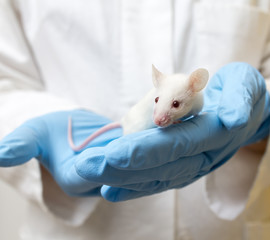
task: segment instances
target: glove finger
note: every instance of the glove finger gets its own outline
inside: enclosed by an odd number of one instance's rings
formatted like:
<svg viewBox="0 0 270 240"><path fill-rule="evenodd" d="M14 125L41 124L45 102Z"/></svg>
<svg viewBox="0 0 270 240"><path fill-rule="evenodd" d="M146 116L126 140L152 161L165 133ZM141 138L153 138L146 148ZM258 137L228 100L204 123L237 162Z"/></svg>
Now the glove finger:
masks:
<svg viewBox="0 0 270 240"><path fill-rule="evenodd" d="M169 185L166 182L159 184L159 188L151 189L147 191L141 190L135 190L119 187L112 187L107 185L103 185L101 189L101 196L107 200L113 202L117 202L129 200L147 196L163 192L164 191L174 188L181 188L199 179L200 177L199 175L196 179L195 177L192 182L186 182L179 184L176 179L176 181L171 181Z"/></svg>
<svg viewBox="0 0 270 240"><path fill-rule="evenodd" d="M207 173L212 169L215 164L216 159L215 157L215 153L204 153L191 157L183 157L176 161L173 161L157 167L139 170L123 170L114 168L108 164L104 155L104 148L90 148L80 154L80 159L77 160L75 164L76 171L81 177L90 182L98 183L104 185L108 185L118 187L131 184L139 189L141 182L142 184L157 181L166 181L178 178L182 178L182 182L191 176L203 172ZM224 162L229 158L225 156L221 156L224 158ZM150 185L149 188L154 187Z"/></svg>
<svg viewBox="0 0 270 240"><path fill-rule="evenodd" d="M252 136L249 140L245 142L245 145L251 144L258 141L263 139L267 137L269 135L270 117L270 107L269 109L270 103L270 98L268 93L266 93L265 105L264 108L263 112L262 123L255 134L253 135ZM255 117L253 118L256 118L256 116L254 113Z"/></svg>
<svg viewBox="0 0 270 240"><path fill-rule="evenodd" d="M25 125L22 125L15 130L0 141L0 167L7 167L19 165L24 163L30 160L31 158L36 157L40 154L40 151L38 142L39 140L34 130L29 127Z"/></svg>
<svg viewBox="0 0 270 240"><path fill-rule="evenodd" d="M112 187L105 185L101 187L101 196L105 199L112 202L117 202L129 200L134 199L153 194L152 192L135 191L133 190L125 189L116 187Z"/></svg>
<svg viewBox="0 0 270 240"><path fill-rule="evenodd" d="M81 197L86 196L100 196L100 190L101 184L88 181L78 175L73 164L68 168L65 166L62 167L66 170L62 172L64 174L58 174L54 176L56 182L60 183L61 187L62 190L66 193L71 196Z"/></svg>
<svg viewBox="0 0 270 240"><path fill-rule="evenodd" d="M235 130L246 126L254 110L254 106L260 99L265 98L266 89L265 82L261 74L257 70L247 63L231 63L220 69L215 76L211 79L210 83L205 92L205 106L204 110L206 111L213 108L212 105L215 104L218 106L217 112L219 117L228 130Z"/></svg>
<svg viewBox="0 0 270 240"><path fill-rule="evenodd" d="M257 142L265 138L269 135L270 118L270 114L269 117L265 120L256 133L257 134L255 134L243 144L244 146L247 145Z"/></svg>
<svg viewBox="0 0 270 240"><path fill-rule="evenodd" d="M174 179L169 179L164 181L156 180L148 182L137 183L131 184L125 184L117 186L116 185L112 186L115 188L119 188L132 191L143 192L158 192L173 188L175 185L179 185L184 183L188 181L192 182L192 180L194 176L192 175L184 175L182 176L177 177Z"/></svg>
<svg viewBox="0 0 270 240"><path fill-rule="evenodd" d="M212 159L212 155L208 154L207 155L203 153L196 156L185 159L193 165L195 163L200 163L200 167L196 170L190 171L190 169L186 171L182 171L181 166L182 167L181 163L180 163L182 159L172 164L166 166L165 165L161 175L161 169L158 170L159 173L160 174L154 177L156 178L149 181L142 182L130 184L119 184L121 185L115 184L110 184L110 186L117 187L128 190L132 191L145 192L160 192L169 189L173 188L177 188L185 186L195 181L201 177L211 172L225 163L236 151L236 150L229 155L222 157L222 161L216 163L210 159ZM167 174L163 174L163 173L167 171Z"/></svg>

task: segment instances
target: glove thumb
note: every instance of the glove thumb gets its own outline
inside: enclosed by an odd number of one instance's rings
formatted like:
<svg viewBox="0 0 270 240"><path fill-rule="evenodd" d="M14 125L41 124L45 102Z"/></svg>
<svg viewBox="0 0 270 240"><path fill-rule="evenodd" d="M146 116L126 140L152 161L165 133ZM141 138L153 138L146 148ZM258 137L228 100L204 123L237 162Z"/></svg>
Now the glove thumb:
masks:
<svg viewBox="0 0 270 240"><path fill-rule="evenodd" d="M40 151L38 145L38 139L36 134L34 130L30 127L24 124L16 129L0 141L0 167L7 167L19 165L24 163L28 161L32 158L38 156Z"/></svg>

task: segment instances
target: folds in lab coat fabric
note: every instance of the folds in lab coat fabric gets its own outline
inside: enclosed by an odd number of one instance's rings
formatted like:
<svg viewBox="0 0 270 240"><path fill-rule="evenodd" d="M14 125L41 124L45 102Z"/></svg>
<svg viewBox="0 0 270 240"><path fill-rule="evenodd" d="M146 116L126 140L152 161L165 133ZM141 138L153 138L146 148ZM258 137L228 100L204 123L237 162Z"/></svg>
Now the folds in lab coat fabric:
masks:
<svg viewBox="0 0 270 240"><path fill-rule="evenodd" d="M105 1L96 0L90 1L18 0L14 1L0 0L0 27L1 31L0 44L0 135L3 136L27 119L51 111L84 107L111 118L117 120L151 88L151 63L155 64L164 72L178 72L189 73L197 67L207 67L212 75L221 66L232 61L245 61L260 69L266 79L270 77L270 19L269 10L265 7L269 1L231 1L157 0L123 1L119 0ZM181 190L165 192L161 194L122 203L112 204L99 199L89 198L80 199L67 197L54 185L49 175L43 173L35 160L17 168L1 169L1 178L15 187L30 201L30 213L22 234L22 239L148 239L212 239L237 240L254 234L254 226L258 226L269 217L267 211L263 211L262 203L268 199L267 190L269 186L269 154L253 156L240 151L232 160L212 174ZM242 170L242 175L234 172L238 168Z"/></svg>

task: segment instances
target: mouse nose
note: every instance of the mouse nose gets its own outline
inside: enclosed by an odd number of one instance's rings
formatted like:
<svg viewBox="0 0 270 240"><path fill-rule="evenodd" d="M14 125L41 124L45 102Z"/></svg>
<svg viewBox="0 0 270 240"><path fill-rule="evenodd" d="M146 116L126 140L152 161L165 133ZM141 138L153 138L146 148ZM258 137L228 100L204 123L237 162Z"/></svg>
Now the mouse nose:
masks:
<svg viewBox="0 0 270 240"><path fill-rule="evenodd" d="M154 123L155 121L155 124L161 127L167 126L170 121L170 119L168 115L166 114L164 115L163 115L159 117L155 118Z"/></svg>

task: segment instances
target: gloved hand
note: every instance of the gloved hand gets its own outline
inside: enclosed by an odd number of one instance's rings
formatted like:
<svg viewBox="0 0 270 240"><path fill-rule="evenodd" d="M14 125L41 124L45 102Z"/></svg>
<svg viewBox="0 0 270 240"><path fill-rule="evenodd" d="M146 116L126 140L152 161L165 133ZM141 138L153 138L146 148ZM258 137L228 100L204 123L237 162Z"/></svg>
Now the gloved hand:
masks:
<svg viewBox="0 0 270 240"><path fill-rule="evenodd" d="M100 148L90 148L81 153L76 164L76 170L80 176L91 182L102 183L101 193L104 198L110 201L121 201L149 195L170 189L184 187L217 168L229 160L240 147L266 137L269 133L270 119L270 103L264 80L258 71L246 63L233 63L222 67L211 80L205 92L205 106L202 114L194 118L167 128L160 128L152 129L125 136L111 142L107 146Z"/></svg>
<svg viewBox="0 0 270 240"><path fill-rule="evenodd" d="M80 153L74 153L69 146L67 137L68 129L68 118L72 117L74 143L78 144L84 141L86 137L104 125L110 122L108 119L87 111L79 110L70 111L56 112L32 119L26 122L16 129L10 134L0 141L0 166L7 167L22 164L35 157L46 167L60 187L68 194L74 196L93 196L100 195L100 188L101 184L87 181L81 177L76 173L74 165ZM99 147L104 146L114 139L122 135L122 129L115 129L100 136L91 142L89 147Z"/></svg>

